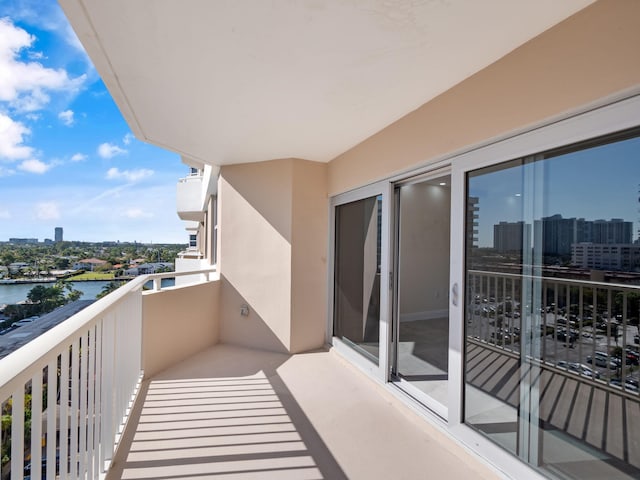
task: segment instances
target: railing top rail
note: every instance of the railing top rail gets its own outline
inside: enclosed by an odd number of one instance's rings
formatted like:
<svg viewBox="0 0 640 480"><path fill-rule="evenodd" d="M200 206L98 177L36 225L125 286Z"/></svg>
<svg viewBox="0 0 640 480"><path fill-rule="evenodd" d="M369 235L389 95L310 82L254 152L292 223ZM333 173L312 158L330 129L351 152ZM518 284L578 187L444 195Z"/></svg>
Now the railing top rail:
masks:
<svg viewBox="0 0 640 480"><path fill-rule="evenodd" d="M194 174L179 179L178 183L184 183L192 181L199 181L203 180L203 174Z"/></svg>
<svg viewBox="0 0 640 480"><path fill-rule="evenodd" d="M532 275L518 274L477 270L468 270L468 273L472 274L510 278L517 279L523 279L523 278L563 284L580 285L592 288L594 287L606 289L635 290L640 289L640 285L635 285L584 280L572 279L556 277L548 277Z"/></svg>
<svg viewBox="0 0 640 480"><path fill-rule="evenodd" d="M133 292L141 291L143 286L150 280L198 274L216 272L216 267L186 272L172 272L144 275L137 277L108 295L98 300L84 309L37 337L0 360L0 391L17 377L29 372L44 358L52 351L57 351L61 345L80 331L97 318L102 316L117 305L120 301Z"/></svg>

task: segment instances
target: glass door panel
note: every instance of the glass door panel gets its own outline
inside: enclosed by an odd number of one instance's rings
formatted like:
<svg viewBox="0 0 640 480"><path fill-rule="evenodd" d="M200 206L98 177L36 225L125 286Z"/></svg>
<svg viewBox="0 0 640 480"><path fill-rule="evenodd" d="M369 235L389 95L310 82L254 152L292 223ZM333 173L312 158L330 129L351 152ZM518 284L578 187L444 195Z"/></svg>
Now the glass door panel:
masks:
<svg viewBox="0 0 640 480"><path fill-rule="evenodd" d="M379 364L380 348L380 294L381 272L381 236L382 196L379 195L337 206L335 210L335 266L334 299L334 336L340 338L375 363Z"/></svg>
<svg viewBox="0 0 640 480"><path fill-rule="evenodd" d="M630 453L639 440L635 420L640 410L638 332L640 305L640 239L636 228L640 167L640 130L633 130L467 172L467 210L475 213L467 217L464 388L464 422L538 470L559 478L640 478L640 456Z"/></svg>
<svg viewBox="0 0 640 480"><path fill-rule="evenodd" d="M396 186L397 264L397 281L395 327L395 362L392 368L392 375L395 380L419 395L425 394L443 406L447 403L448 389L449 304L448 299L449 282L450 216L451 182L449 175Z"/></svg>

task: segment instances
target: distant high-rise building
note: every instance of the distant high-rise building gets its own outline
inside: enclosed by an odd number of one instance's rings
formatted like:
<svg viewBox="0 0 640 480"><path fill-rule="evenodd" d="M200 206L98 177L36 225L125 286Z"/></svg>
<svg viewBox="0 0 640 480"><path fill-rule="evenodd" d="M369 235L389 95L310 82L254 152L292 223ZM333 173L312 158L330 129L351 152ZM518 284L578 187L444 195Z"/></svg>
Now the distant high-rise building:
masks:
<svg viewBox="0 0 640 480"><path fill-rule="evenodd" d="M494 241L493 246L499 253L526 251L531 249L531 224L526 224L522 221L516 222L501 222L494 226Z"/></svg>
<svg viewBox="0 0 640 480"><path fill-rule="evenodd" d="M63 240L63 228L61 227L56 227L55 230L55 242L62 242Z"/></svg>
<svg viewBox="0 0 640 480"><path fill-rule="evenodd" d="M539 239L540 245L534 245L545 255L571 255L571 245L586 240L583 236L585 219L579 218L564 218L559 214L554 215L534 221L534 238Z"/></svg>
<svg viewBox="0 0 640 480"><path fill-rule="evenodd" d="M587 240L587 241L597 244L627 244L632 243L633 230L633 226L632 222L614 218L610 220L603 220L601 219L591 222L591 238Z"/></svg>
<svg viewBox="0 0 640 480"><path fill-rule="evenodd" d="M478 239L479 197L469 196L467 202L467 210L466 214L467 226L467 244L471 246L471 248L478 248Z"/></svg>
<svg viewBox="0 0 640 480"><path fill-rule="evenodd" d="M600 270L627 271L638 271L640 268L640 246L631 243L617 244L611 244L579 243L572 245L572 265L587 269Z"/></svg>
<svg viewBox="0 0 640 480"><path fill-rule="evenodd" d="M632 222L617 219L605 220L601 219L593 221L582 218L564 218L559 213L549 217L544 217L534 222L534 237L540 239L542 245L536 245L536 248L540 248L544 255L568 255L572 253L571 246L577 243L612 244L627 244L632 242Z"/></svg>

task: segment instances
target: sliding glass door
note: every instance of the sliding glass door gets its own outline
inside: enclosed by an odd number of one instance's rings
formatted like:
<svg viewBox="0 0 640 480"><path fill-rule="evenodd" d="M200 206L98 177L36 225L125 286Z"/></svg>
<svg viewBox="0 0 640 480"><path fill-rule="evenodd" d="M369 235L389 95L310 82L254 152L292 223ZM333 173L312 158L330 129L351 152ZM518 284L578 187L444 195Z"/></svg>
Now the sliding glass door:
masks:
<svg viewBox="0 0 640 480"><path fill-rule="evenodd" d="M466 241L466 330L464 352L464 422L533 467L562 478L640 478L637 420L640 410L639 381L638 321L640 309L640 241L636 224L640 175L640 131L636 129L466 172L467 206L475 209L476 215L467 222L467 232L476 232L475 241Z"/></svg>
<svg viewBox="0 0 640 480"><path fill-rule="evenodd" d="M352 346L363 355L378 365L380 353L380 324L381 304L380 299L382 234L381 230L382 208L382 195L376 195L337 206L335 210L335 230L334 335Z"/></svg>
<svg viewBox="0 0 640 480"><path fill-rule="evenodd" d="M445 417L448 394L449 309L449 273L451 181L449 174L398 182L395 187L396 263L396 279L393 338L393 350L392 379L410 394Z"/></svg>

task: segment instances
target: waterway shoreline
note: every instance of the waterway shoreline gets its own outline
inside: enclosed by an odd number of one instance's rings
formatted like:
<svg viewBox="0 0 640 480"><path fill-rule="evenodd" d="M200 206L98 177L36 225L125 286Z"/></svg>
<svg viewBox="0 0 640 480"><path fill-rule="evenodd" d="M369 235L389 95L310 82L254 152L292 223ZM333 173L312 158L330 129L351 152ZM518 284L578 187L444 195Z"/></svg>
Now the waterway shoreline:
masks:
<svg viewBox="0 0 640 480"><path fill-rule="evenodd" d="M111 279L75 279L68 277L64 278L60 278L48 277L37 279L8 279L0 280L0 285L30 284L55 283L59 281L76 283L77 282L91 282L128 281L135 277L124 276Z"/></svg>
<svg viewBox="0 0 640 480"><path fill-rule="evenodd" d="M41 285L51 287L55 282L31 281L18 283L0 283L0 307L4 305L20 303L26 299L30 290L37 285ZM75 290L80 290L83 294L82 299L95 299L98 294L102 292L103 288L114 280L79 280L77 281L71 281ZM162 287L167 287L175 285L175 280L172 278L162 279ZM118 277L115 281L124 280L130 280L127 278ZM146 285L150 288L153 280L149 280Z"/></svg>

